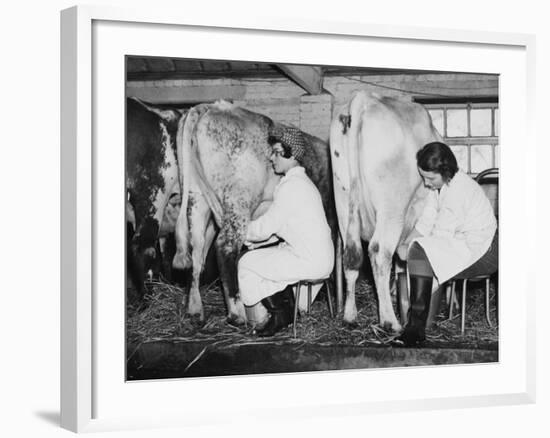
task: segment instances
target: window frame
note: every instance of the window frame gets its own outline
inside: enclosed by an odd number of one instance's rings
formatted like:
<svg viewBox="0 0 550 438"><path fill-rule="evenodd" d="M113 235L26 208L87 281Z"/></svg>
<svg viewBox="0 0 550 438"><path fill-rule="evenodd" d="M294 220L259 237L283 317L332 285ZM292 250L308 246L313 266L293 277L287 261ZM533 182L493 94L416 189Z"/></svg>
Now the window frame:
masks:
<svg viewBox="0 0 550 438"><path fill-rule="evenodd" d="M432 117L431 111L443 110L443 132L439 132L448 146L458 146L467 148L467 169L463 169L471 176L475 176L484 169L477 171L472 171L472 147L487 145L491 146L491 167L499 168L499 166L496 147L499 147L499 124L498 116L499 106L498 101L493 98L487 98L487 101L477 101L475 102L457 98L453 103L448 100L439 102L434 100L424 102L420 99L416 100L423 105ZM471 135L471 111L474 109L491 109L491 135L487 136L475 136ZM466 109L467 121L467 136L448 136L448 111L454 109Z"/></svg>

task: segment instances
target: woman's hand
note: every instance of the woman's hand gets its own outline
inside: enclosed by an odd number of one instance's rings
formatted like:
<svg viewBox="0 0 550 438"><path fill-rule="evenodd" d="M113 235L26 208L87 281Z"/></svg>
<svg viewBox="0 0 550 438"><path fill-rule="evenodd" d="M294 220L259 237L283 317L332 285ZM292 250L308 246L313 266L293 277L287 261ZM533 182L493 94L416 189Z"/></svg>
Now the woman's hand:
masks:
<svg viewBox="0 0 550 438"><path fill-rule="evenodd" d="M276 235L272 235L269 239L262 241L253 242L248 240L245 240L244 245L250 250L254 250L254 249L273 244L274 243L279 241L279 239Z"/></svg>
<svg viewBox="0 0 550 438"><path fill-rule="evenodd" d="M244 241L244 245L246 246L248 250L252 250L256 248L255 243L254 243L250 241Z"/></svg>

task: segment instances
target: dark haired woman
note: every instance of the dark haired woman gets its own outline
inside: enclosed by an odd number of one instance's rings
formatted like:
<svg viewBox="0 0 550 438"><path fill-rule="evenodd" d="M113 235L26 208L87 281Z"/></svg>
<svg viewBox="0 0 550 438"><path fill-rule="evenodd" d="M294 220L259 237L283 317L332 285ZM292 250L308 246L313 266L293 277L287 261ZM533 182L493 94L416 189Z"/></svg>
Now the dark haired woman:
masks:
<svg viewBox="0 0 550 438"><path fill-rule="evenodd" d="M287 326L293 321L293 309L294 295L291 285L303 279L318 279L328 277L334 265L334 251L329 227L319 191L306 174L301 162L306 152L306 143L299 129L290 127L272 129L269 142L272 146L271 162L275 173L283 176L274 191L273 202L262 216L250 222L248 226L245 244L251 249L261 246L275 235L284 241L278 245L247 252L239 261L238 276L241 299L246 306L254 306L260 301L270 314L270 318L266 325L256 332L260 336L271 336Z"/></svg>
<svg viewBox="0 0 550 438"><path fill-rule="evenodd" d="M397 340L408 346L415 345L425 340L425 331L432 292L449 279L466 270L470 276L495 273L498 265L497 223L492 206L479 184L458 168L456 159L451 149L445 144L438 141L425 145L417 154L417 167L424 184L430 191L427 196L425 208L407 242L399 247L398 252L399 258L406 259L409 273L411 306L407 325Z"/></svg>

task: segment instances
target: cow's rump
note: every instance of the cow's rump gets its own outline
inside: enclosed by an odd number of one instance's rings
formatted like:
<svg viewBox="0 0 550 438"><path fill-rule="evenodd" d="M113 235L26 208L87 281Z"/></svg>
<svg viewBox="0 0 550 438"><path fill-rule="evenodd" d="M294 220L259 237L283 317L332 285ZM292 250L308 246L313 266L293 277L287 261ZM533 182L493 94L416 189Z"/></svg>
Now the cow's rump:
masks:
<svg viewBox="0 0 550 438"><path fill-rule="evenodd" d="M236 269L249 221L268 205L273 196L273 191L280 177L275 174L270 162L271 148L268 142L269 129L276 123L267 117L222 101L211 105L201 105L190 110L185 123L181 123L178 138L178 158L180 162L182 179L182 206L176 229L178 249L174 264L180 267L192 267L194 279L191 286L188 313L204 316L198 292L198 274L203 263L204 253L215 239L222 282L230 319L237 323L244 319L244 309L238 297L238 289ZM328 145L315 137L304 135L309 146L304 161L305 170L321 192L325 208L330 208L329 223L336 224L330 178L329 155Z"/></svg>
<svg viewBox="0 0 550 438"><path fill-rule="evenodd" d="M359 91L333 118L330 144L333 167L335 200L340 231L344 242L344 268L347 284L347 295L344 315L345 321L354 322L357 313L354 296L355 283L362 258L361 239L369 242L368 250L378 295L380 323L393 330L400 330L391 302L389 284L392 257L400 241L406 237L414 225L421 209L423 200L427 192L423 187L416 167L416 151L429 142L441 139L432 124L430 116L421 105Z"/></svg>

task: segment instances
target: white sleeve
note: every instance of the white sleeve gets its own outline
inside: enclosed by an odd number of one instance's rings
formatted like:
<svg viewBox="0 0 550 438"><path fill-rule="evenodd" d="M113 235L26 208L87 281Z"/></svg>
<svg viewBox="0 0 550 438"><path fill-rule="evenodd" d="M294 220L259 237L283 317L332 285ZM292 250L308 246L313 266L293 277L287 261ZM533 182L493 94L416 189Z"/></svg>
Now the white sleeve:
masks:
<svg viewBox="0 0 550 438"><path fill-rule="evenodd" d="M286 222L291 211L290 204L292 194L292 190L288 186L293 184L282 183L275 193L273 202L262 216L250 222L247 231L246 241L262 241L267 239L274 234L278 233Z"/></svg>
<svg viewBox="0 0 550 438"><path fill-rule="evenodd" d="M425 206L416 224L415 223L415 228L418 232L424 236L430 235L434 226L438 214L437 207L437 201L434 193L430 192L427 196Z"/></svg>
<svg viewBox="0 0 550 438"><path fill-rule="evenodd" d="M443 238L452 237L455 235L456 231L464 222L464 216L462 212L462 206L463 196L468 196L464 193L458 193L455 189L451 192L449 192L436 218L431 235L435 237L439 237Z"/></svg>

